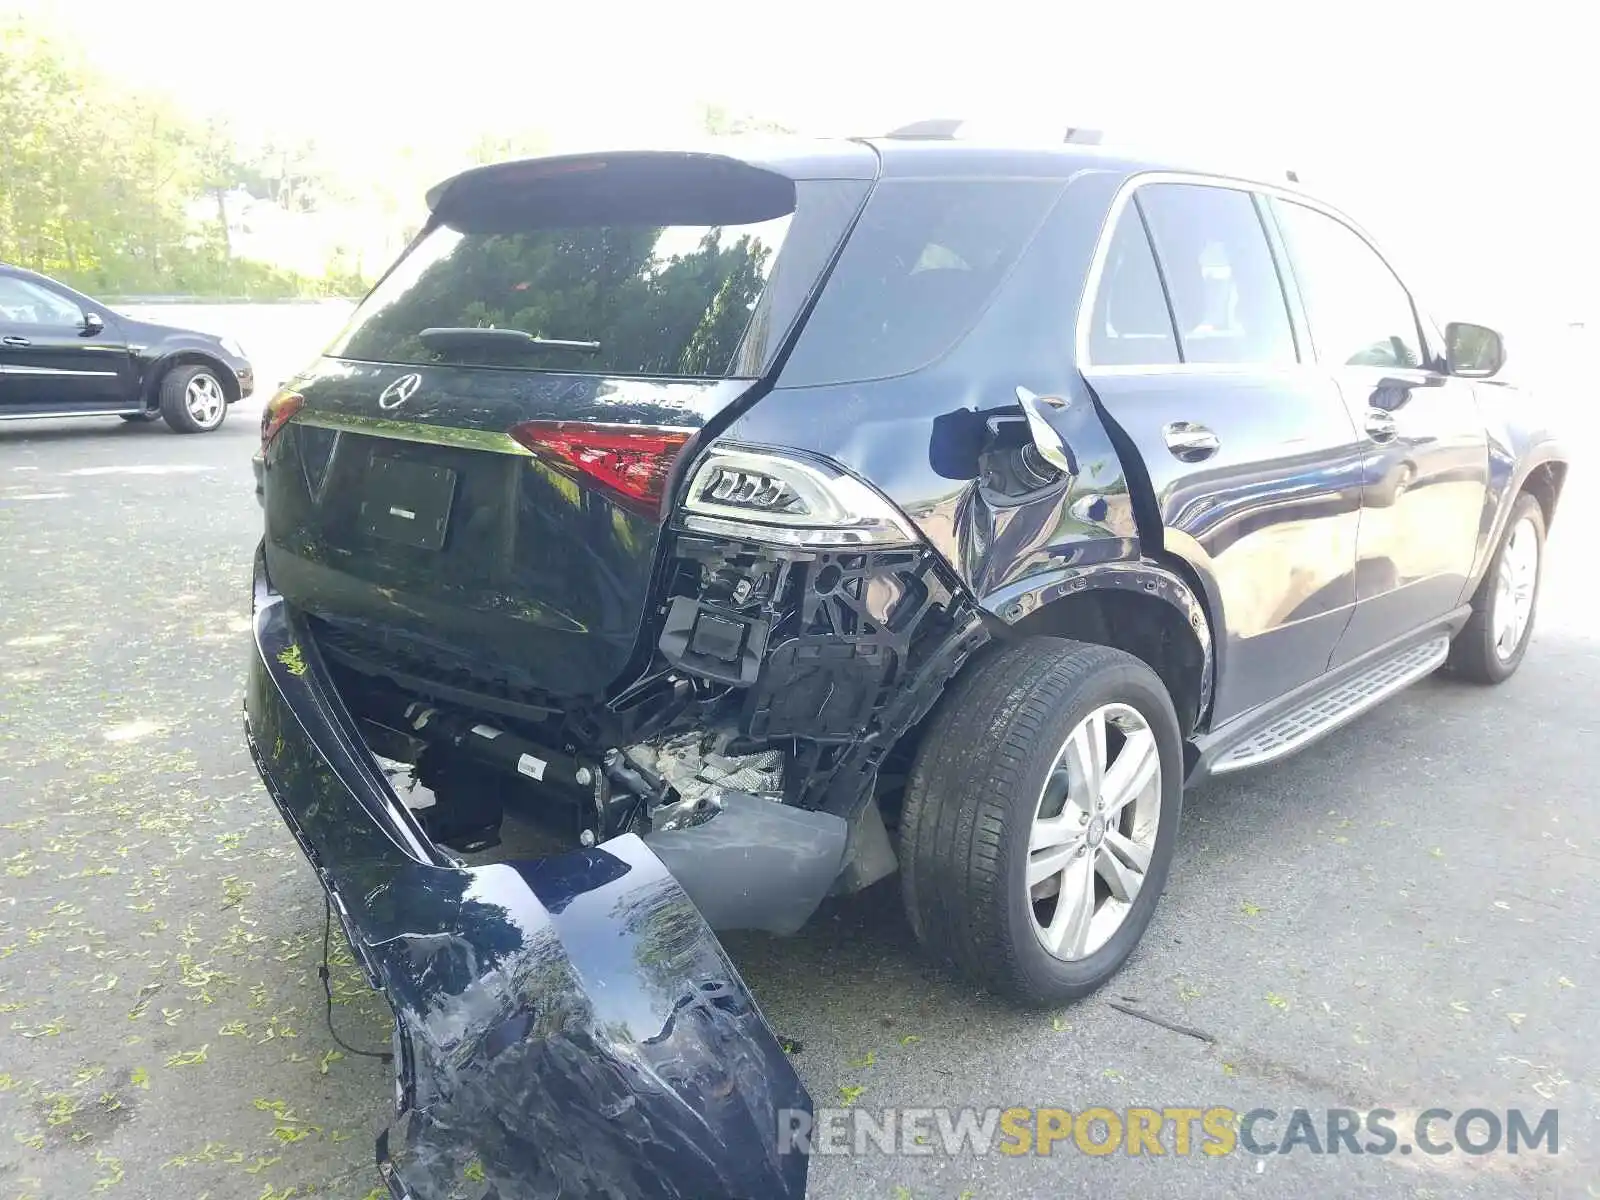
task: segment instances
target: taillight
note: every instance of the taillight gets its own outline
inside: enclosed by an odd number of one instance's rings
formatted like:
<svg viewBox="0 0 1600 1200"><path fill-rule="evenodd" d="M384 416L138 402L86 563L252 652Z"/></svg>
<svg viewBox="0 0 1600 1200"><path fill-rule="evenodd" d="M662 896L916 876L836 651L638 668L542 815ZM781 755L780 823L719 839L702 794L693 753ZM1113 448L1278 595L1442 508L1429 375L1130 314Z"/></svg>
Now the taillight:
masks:
<svg viewBox="0 0 1600 1200"><path fill-rule="evenodd" d="M600 425L566 421L531 421L518 424L509 431L512 437L536 455L575 472L604 489L620 505L647 517L658 518L671 467L694 431L671 427Z"/></svg>
<svg viewBox="0 0 1600 1200"><path fill-rule="evenodd" d="M304 397L299 393L281 388L267 403L263 410L261 422L261 449L263 454L285 424L300 410L304 403Z"/></svg>
<svg viewBox="0 0 1600 1200"><path fill-rule="evenodd" d="M776 544L815 547L898 546L915 544L919 536L904 514L885 497L829 460L720 443L704 453L686 488L679 520L686 529Z"/></svg>

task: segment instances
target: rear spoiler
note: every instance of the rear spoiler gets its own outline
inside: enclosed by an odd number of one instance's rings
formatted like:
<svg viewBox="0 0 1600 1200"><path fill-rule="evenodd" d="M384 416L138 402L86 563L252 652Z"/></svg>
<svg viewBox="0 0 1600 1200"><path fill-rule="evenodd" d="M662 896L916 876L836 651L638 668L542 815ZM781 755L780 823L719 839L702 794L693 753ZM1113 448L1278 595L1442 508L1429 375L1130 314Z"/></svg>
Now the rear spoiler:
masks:
<svg viewBox="0 0 1600 1200"><path fill-rule="evenodd" d="M651 224L667 219L661 208L662 194L682 194L694 224L704 224L708 206L726 223L754 223L793 209L793 182L804 179L876 179L879 165L876 151L859 142L726 138L698 148L593 152L518 160L472 168L435 185L425 195L434 223L473 225L489 211L509 202L554 216L580 205L586 221L627 221L634 206L649 205Z"/></svg>
<svg viewBox="0 0 1600 1200"><path fill-rule="evenodd" d="M574 218L601 224L752 224L784 215L795 208L794 180L728 156L653 152L630 152L517 161L472 169L430 190L428 200L434 221L468 232L492 233L571 223Z"/></svg>

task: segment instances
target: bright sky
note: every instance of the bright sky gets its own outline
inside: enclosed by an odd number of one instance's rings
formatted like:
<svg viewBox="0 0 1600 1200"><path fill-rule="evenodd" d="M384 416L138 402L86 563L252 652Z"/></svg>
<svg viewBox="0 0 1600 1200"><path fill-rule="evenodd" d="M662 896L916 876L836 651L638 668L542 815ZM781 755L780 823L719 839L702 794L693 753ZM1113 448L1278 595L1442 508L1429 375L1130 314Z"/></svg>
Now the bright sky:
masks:
<svg viewBox="0 0 1600 1200"><path fill-rule="evenodd" d="M379 170L404 146L420 154L447 134L547 129L564 145L666 141L696 126L698 103L709 101L820 133L867 133L926 116L1031 116L1106 129L1108 139L1234 148L1252 160L1299 169L1304 181L1338 201L1449 292L1481 307L1508 301L1595 317L1588 284L1600 262L1589 180L1600 98L1589 17L1554 0L1297 4L1185 3L1021 4L1006 0L946 7L924 0L821 0L771 6L748 0L680 0L674 5L507 3L408 4L375 0L284 0L237 6L206 0L141 0L136 9L86 10L78 0L0 0L48 15L81 38L101 66L171 92L189 108L227 113L239 128L313 137L364 169Z"/></svg>

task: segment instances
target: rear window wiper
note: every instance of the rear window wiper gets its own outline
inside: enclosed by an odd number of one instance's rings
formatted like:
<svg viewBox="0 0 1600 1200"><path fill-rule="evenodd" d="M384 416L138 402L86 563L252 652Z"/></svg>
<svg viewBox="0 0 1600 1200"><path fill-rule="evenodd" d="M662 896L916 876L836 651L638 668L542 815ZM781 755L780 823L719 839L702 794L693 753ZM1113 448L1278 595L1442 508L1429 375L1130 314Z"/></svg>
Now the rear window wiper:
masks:
<svg viewBox="0 0 1600 1200"><path fill-rule="evenodd" d="M591 354L599 353L603 346L597 341L550 339L535 336L521 330L484 327L431 327L422 330L417 336L427 347L439 349L466 346L496 346L533 351L567 351Z"/></svg>

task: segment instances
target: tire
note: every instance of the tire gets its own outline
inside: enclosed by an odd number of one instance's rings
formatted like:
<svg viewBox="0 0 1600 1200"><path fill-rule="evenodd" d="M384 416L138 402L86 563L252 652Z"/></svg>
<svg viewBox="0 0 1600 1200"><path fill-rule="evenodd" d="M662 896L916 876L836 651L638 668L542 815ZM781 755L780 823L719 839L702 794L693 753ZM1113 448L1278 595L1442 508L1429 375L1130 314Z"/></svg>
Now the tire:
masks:
<svg viewBox="0 0 1600 1200"><path fill-rule="evenodd" d="M1159 678L1142 661L1115 649L1052 638L1039 638L1005 648L977 662L946 691L922 741L907 787L900 831L903 897L914 932L927 951L991 991L1028 1006L1053 1005L1087 996L1113 976L1131 954L1151 919L1168 875L1180 819L1183 783L1182 736L1172 703ZM1118 819L1116 832L1124 844L1135 820L1149 859L1141 884L1116 924L1107 917L1077 949L1063 956L1046 949L1043 928L1061 899L1035 901L1024 874L1048 855L1075 855L1058 885L1086 874L1092 906L1116 871L1101 875L1100 854L1111 852L1110 836L1084 809L1062 810L1057 832L1071 828L1073 811L1086 826L1052 851L1029 851L1047 781L1071 781L1076 750L1064 744L1082 723L1110 705L1108 779L1123 762L1122 751L1135 747L1147 751L1128 760L1157 762L1159 771ZM1064 756L1065 776L1057 770L1058 752Z"/></svg>
<svg viewBox="0 0 1600 1200"><path fill-rule="evenodd" d="M1471 602L1471 617L1452 642L1448 663L1451 673L1471 682L1498 685L1515 673L1525 654L1534 627L1544 555L1545 527L1543 512L1536 498L1523 492L1515 502L1500 543ZM1502 586L1511 583L1513 577L1528 587L1526 612L1512 644L1503 644L1509 631L1497 621L1497 613L1504 615L1506 604L1515 604L1519 588ZM1532 568L1521 566L1527 553L1521 540L1513 551L1513 536L1531 538Z"/></svg>
<svg viewBox="0 0 1600 1200"><path fill-rule="evenodd" d="M173 431L184 434L210 432L222 424L228 410L227 393L216 370L204 365L179 366L172 368L162 379L159 388L160 414ZM204 394L207 398L202 404L197 398Z"/></svg>
<svg viewBox="0 0 1600 1200"><path fill-rule="evenodd" d="M152 411L142 411L144 412L119 414L121 420L133 424L148 423L158 418L160 413Z"/></svg>

